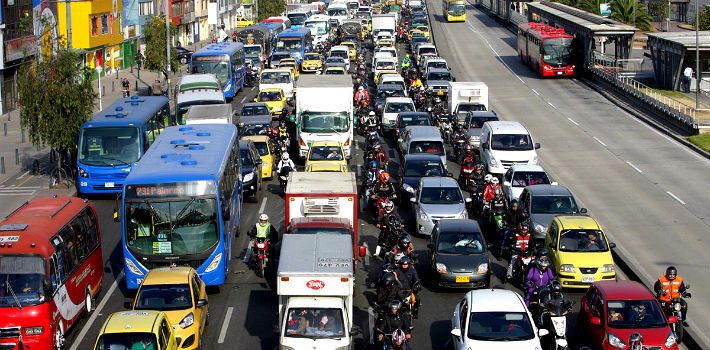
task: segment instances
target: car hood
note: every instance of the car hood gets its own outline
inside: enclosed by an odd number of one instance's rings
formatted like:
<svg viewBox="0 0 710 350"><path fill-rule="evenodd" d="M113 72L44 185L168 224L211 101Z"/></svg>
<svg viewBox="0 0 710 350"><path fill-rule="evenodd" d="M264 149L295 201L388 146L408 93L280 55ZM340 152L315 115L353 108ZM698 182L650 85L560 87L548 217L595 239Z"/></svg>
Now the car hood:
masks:
<svg viewBox="0 0 710 350"><path fill-rule="evenodd" d="M650 328L638 329L607 328L607 333L612 333L627 343L632 333L640 333L643 339L644 348L648 348L652 346L661 346L661 350L665 348L664 344L667 337L670 332L670 327L666 326L667 327L648 329Z"/></svg>
<svg viewBox="0 0 710 350"><path fill-rule="evenodd" d="M449 81L443 80L429 80L428 82L427 80L427 85L432 86L436 86L438 87L443 86L448 88Z"/></svg>
<svg viewBox="0 0 710 350"><path fill-rule="evenodd" d="M254 166L248 165L242 165L241 170L242 168L242 175L245 175L249 173L254 171Z"/></svg>
<svg viewBox="0 0 710 350"><path fill-rule="evenodd" d="M419 206L427 215L431 215L449 217L454 217L459 215L465 208L465 203L457 203L455 204L419 204Z"/></svg>
<svg viewBox="0 0 710 350"><path fill-rule="evenodd" d="M535 229L535 225L539 224L545 227L546 231L548 229L551 222L554 217L559 215L561 214L539 214L534 213L530 214L530 219L533 225L532 229ZM542 232L543 237L544 236L546 232ZM537 238L537 233L536 236Z"/></svg>
<svg viewBox="0 0 710 350"><path fill-rule="evenodd" d="M466 132L467 136L475 136L480 137L482 129L480 128L471 128Z"/></svg>
<svg viewBox="0 0 710 350"><path fill-rule="evenodd" d="M539 340L536 336L535 338L529 340L511 341L484 341L468 339L466 341L466 346L468 349L485 350L527 350L540 349L541 345Z"/></svg>
<svg viewBox="0 0 710 350"><path fill-rule="evenodd" d="M507 150L491 150L495 156L499 161L516 161L514 162L528 161L533 158L533 157L536 152L533 150L519 150L515 151Z"/></svg>
<svg viewBox="0 0 710 350"><path fill-rule="evenodd" d="M472 254L468 255L458 254L450 254L436 253L435 258L436 262L445 264L449 272L458 273L467 273L476 272L479 265L488 261L488 257L487 252L479 254Z"/></svg>

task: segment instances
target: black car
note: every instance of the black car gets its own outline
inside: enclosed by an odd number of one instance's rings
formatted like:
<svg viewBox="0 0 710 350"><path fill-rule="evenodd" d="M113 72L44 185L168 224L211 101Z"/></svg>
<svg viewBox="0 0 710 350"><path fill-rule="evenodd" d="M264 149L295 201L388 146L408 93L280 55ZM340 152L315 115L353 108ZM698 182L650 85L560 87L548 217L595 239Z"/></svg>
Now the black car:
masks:
<svg viewBox="0 0 710 350"><path fill-rule="evenodd" d="M258 193L261 188L262 182L262 172L261 167L262 161L254 143L250 140L240 140L239 146L241 161L241 168L243 196L250 199L254 202L256 202L258 198Z"/></svg>
<svg viewBox="0 0 710 350"><path fill-rule="evenodd" d="M178 54L178 60L183 64L185 64L189 62L194 51L190 50L187 49L181 46L175 47L175 48Z"/></svg>
<svg viewBox="0 0 710 350"><path fill-rule="evenodd" d="M406 97L406 93L402 87L398 85L390 84L383 84L378 87L376 98L376 108L379 113L384 105L386 99L390 97Z"/></svg>
<svg viewBox="0 0 710 350"><path fill-rule="evenodd" d="M396 124L398 138L407 126L432 126L433 124L430 116L428 112L403 112L399 114L395 126Z"/></svg>
<svg viewBox="0 0 710 350"><path fill-rule="evenodd" d="M417 192L421 178L425 177L448 176L452 176L443 164L439 155L433 154L407 154L401 163L399 184L401 203L409 203L409 197L413 196Z"/></svg>
<svg viewBox="0 0 710 350"><path fill-rule="evenodd" d="M448 219L438 221L435 225L428 245L430 268L434 281L435 286L449 288L487 288L490 283L490 273L488 251L493 245L486 243L477 221L468 219Z"/></svg>

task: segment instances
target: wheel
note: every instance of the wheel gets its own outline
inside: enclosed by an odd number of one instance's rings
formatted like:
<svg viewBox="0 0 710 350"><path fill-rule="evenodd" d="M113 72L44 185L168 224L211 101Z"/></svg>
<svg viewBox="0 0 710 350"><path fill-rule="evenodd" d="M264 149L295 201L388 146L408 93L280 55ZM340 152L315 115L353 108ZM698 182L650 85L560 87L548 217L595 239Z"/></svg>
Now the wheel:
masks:
<svg viewBox="0 0 710 350"><path fill-rule="evenodd" d="M187 63L187 59L186 57L182 57L180 60L180 61L182 64L186 64Z"/></svg>
<svg viewBox="0 0 710 350"><path fill-rule="evenodd" d="M91 311L92 313L94 309L93 306L93 299L91 293L90 287L87 287L85 298L85 313L87 316L91 314Z"/></svg>
<svg viewBox="0 0 710 350"><path fill-rule="evenodd" d="M59 350L63 349L64 342L63 331L63 327L61 323L61 322L56 325L55 329L54 342L54 348L55 350Z"/></svg>
<svg viewBox="0 0 710 350"><path fill-rule="evenodd" d="M265 258L259 260L258 269L258 273L260 277L264 277L265 276L264 272L265 270L266 260Z"/></svg>
<svg viewBox="0 0 710 350"><path fill-rule="evenodd" d="M681 322L677 322L676 327L676 331L677 343L682 343L684 336L684 328Z"/></svg>

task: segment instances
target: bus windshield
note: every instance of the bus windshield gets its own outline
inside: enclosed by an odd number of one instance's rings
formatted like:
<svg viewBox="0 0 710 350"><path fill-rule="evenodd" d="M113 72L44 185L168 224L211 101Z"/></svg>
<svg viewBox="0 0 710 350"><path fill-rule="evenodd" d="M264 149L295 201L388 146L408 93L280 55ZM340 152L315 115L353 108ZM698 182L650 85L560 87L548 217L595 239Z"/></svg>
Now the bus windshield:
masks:
<svg viewBox="0 0 710 350"><path fill-rule="evenodd" d="M217 217L218 217L216 198L187 198L183 197L173 198L170 201L154 197L145 199L136 203L133 198L126 198L125 218L126 228L126 240L128 248L144 255L180 255L196 253L205 251L214 246L219 240Z"/></svg>
<svg viewBox="0 0 710 350"><path fill-rule="evenodd" d="M331 132L339 133L348 131L349 127L349 117L347 113L317 112L305 112L301 115L302 121L302 125L301 127L303 132L311 133L326 132Z"/></svg>
<svg viewBox="0 0 710 350"><path fill-rule="evenodd" d="M45 270L46 262L44 258L36 255L0 255L0 307L14 307L36 305L44 301L43 281L46 275Z"/></svg>
<svg viewBox="0 0 710 350"><path fill-rule="evenodd" d="M464 14L465 12L465 5L462 3L449 3L448 8L448 13L453 16L460 16Z"/></svg>
<svg viewBox="0 0 710 350"><path fill-rule="evenodd" d="M310 28L315 29L315 33L312 29L311 33L315 35L322 35L327 33L327 24L329 24L325 21L311 21L313 22L308 22L307 21L306 26Z"/></svg>
<svg viewBox="0 0 710 350"><path fill-rule="evenodd" d="M301 51L303 48L303 38L299 37L280 37L276 45L276 49L280 51L293 52Z"/></svg>
<svg viewBox="0 0 710 350"><path fill-rule="evenodd" d="M210 73L215 74L218 80L224 84L230 81L230 60L228 55L212 55L208 56L192 56L192 66L191 73L195 74Z"/></svg>
<svg viewBox="0 0 710 350"><path fill-rule="evenodd" d="M250 55L252 56L261 54L262 50L261 46L255 45L257 46L246 46L244 47L245 55Z"/></svg>
<svg viewBox="0 0 710 350"><path fill-rule="evenodd" d="M552 38L543 40L543 60L547 65L563 66L567 66L573 63L572 44L572 38Z"/></svg>
<svg viewBox="0 0 710 350"><path fill-rule="evenodd" d="M286 15L291 21L293 26L294 25L303 25L307 19L308 18L306 14L302 13L290 13Z"/></svg>
<svg viewBox="0 0 710 350"><path fill-rule="evenodd" d="M78 159L82 164L96 166L104 166L129 165L138 161L141 157L139 128L132 126L116 126L114 127L105 127L83 128L80 133Z"/></svg>
<svg viewBox="0 0 710 350"><path fill-rule="evenodd" d="M331 8L333 9L328 9L328 16L347 16L347 10L343 8Z"/></svg>

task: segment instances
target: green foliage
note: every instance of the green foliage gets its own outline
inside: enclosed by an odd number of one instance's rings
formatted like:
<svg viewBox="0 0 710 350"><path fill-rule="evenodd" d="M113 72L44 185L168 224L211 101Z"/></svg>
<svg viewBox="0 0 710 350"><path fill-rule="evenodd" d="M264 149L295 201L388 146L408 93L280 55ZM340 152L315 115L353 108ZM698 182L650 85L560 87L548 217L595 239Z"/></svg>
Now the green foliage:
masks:
<svg viewBox="0 0 710 350"><path fill-rule="evenodd" d="M614 0L611 4L611 19L630 25L634 25L641 30L646 31L651 30L651 18L648 13L646 5L641 3L637 0Z"/></svg>
<svg viewBox="0 0 710 350"><path fill-rule="evenodd" d="M273 16L277 16L285 11L285 1L281 0L258 0L258 20L259 22L269 17Z"/></svg>
<svg viewBox="0 0 710 350"><path fill-rule="evenodd" d="M710 30L710 8L706 7L702 9L698 15L699 23L699 30L704 31ZM693 24L695 24L695 20L693 20Z"/></svg>
<svg viewBox="0 0 710 350"><path fill-rule="evenodd" d="M143 34L145 38L146 48L144 53L145 61L145 68L149 70L164 72L162 73L167 74L166 34L165 17L151 16L147 19L143 29ZM170 63L172 72L178 72L180 65L178 59L178 54L173 45L174 40L171 40L171 56ZM170 30L171 38L176 38L177 34L177 26L170 24Z"/></svg>
<svg viewBox="0 0 710 350"><path fill-rule="evenodd" d="M664 0L655 0L649 2L648 10L649 14L657 21L663 21L668 15L668 2Z"/></svg>
<svg viewBox="0 0 710 350"><path fill-rule="evenodd" d="M602 3L606 3L610 1L611 0L579 0L577 3L576 7L580 9L597 15L601 15L600 12L600 6Z"/></svg>

